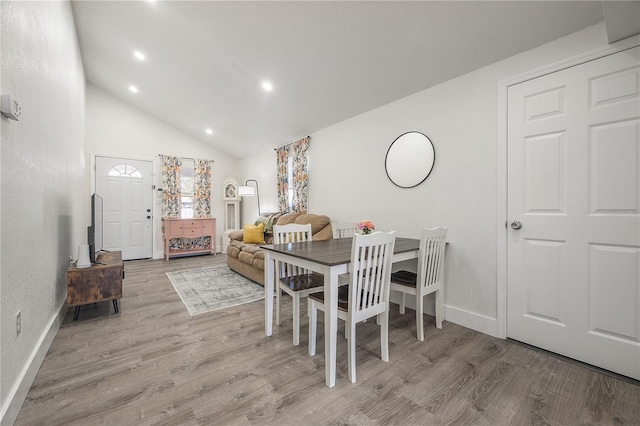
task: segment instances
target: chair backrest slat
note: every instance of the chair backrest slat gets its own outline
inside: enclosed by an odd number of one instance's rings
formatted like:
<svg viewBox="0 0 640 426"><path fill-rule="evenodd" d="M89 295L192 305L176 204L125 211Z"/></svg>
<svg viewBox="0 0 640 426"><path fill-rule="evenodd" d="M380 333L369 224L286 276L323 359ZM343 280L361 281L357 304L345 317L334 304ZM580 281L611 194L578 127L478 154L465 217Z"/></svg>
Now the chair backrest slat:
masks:
<svg viewBox="0 0 640 426"><path fill-rule="evenodd" d="M311 224L287 224L285 225L274 225L273 228L274 239L273 240L274 244L295 243L308 241L312 241L312 229ZM307 274L308 271L300 267L282 262L279 262L280 273L280 277L284 277Z"/></svg>
<svg viewBox="0 0 640 426"><path fill-rule="evenodd" d="M446 243L447 228L438 228L428 229L426 228L422 230L420 246L420 256L418 262L418 267L419 287L425 288L442 283L444 274L443 270L444 258Z"/></svg>
<svg viewBox="0 0 640 426"><path fill-rule="evenodd" d="M335 222L331 224L332 228L333 237L334 239L343 238L351 238L357 231L357 224L354 222Z"/></svg>
<svg viewBox="0 0 640 426"><path fill-rule="evenodd" d="M390 284L391 264L395 241L395 232L387 233L377 232L367 235L355 234L353 240L352 247L351 278L349 299L350 311L353 315L363 314L372 309L383 311L388 303Z"/></svg>

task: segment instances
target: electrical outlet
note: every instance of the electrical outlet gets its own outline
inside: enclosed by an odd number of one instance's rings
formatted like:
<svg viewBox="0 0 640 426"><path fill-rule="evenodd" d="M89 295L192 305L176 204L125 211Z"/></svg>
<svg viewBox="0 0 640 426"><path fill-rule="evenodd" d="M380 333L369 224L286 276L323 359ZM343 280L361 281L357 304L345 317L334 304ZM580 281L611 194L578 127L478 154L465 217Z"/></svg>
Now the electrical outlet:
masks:
<svg viewBox="0 0 640 426"><path fill-rule="evenodd" d="M16 338L20 335L21 331L21 311L18 311L15 315L15 336Z"/></svg>

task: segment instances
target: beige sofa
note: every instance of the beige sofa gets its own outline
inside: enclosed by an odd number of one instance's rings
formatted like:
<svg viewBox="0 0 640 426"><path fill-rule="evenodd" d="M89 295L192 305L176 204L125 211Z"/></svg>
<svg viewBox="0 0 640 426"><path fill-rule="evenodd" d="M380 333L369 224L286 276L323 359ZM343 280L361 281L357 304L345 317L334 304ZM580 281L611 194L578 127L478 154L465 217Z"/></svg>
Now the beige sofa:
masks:
<svg viewBox="0 0 640 426"><path fill-rule="evenodd" d="M260 248L260 244L243 243L243 238L244 230L238 230L230 233L230 241L227 251L227 263L229 268L264 286L264 250ZM304 224L310 223L312 226L313 240L326 240L332 238L332 232L331 223L329 217L323 215L294 213L287 213L279 217L275 224L279 225L283 225L291 223ZM265 232L265 244L271 244L273 240L272 232Z"/></svg>

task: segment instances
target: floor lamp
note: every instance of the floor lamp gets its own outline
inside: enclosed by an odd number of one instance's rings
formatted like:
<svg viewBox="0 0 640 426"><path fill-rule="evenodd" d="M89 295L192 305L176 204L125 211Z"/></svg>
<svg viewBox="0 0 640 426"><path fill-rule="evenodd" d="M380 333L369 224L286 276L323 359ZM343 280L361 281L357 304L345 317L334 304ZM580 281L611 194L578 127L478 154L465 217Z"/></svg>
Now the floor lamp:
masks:
<svg viewBox="0 0 640 426"><path fill-rule="evenodd" d="M261 215L260 206L259 191L258 184L257 180L253 179L249 179L245 181L245 186L238 186L238 192L239 196L257 196L258 208L259 216ZM256 187L249 186L249 182L254 182Z"/></svg>

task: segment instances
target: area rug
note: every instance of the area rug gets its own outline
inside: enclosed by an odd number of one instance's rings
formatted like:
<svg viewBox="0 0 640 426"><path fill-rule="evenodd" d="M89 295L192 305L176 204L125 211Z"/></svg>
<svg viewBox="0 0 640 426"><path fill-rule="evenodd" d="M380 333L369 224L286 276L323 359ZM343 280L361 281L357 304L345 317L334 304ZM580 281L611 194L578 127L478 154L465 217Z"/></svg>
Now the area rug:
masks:
<svg viewBox="0 0 640 426"><path fill-rule="evenodd" d="M191 316L215 311L264 299L264 288L241 275L231 270L226 266L218 266L165 273L171 282Z"/></svg>

